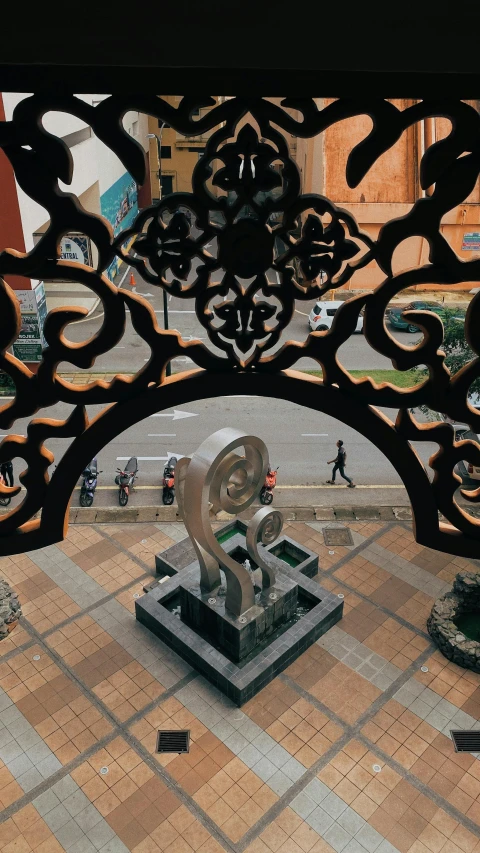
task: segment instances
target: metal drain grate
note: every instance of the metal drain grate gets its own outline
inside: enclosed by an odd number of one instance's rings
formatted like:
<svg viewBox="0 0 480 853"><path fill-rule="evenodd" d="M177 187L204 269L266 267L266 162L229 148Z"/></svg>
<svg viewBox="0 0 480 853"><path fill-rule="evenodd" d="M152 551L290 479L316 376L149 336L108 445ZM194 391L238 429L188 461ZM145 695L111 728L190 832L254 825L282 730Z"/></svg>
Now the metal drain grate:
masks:
<svg viewBox="0 0 480 853"><path fill-rule="evenodd" d="M341 526L332 527L334 526L324 528L323 533L325 545L332 547L333 546L351 546L354 544L351 531L347 527Z"/></svg>
<svg viewBox="0 0 480 853"><path fill-rule="evenodd" d="M450 734L456 751L457 752L480 753L480 731L476 730L451 730Z"/></svg>
<svg viewBox="0 0 480 853"><path fill-rule="evenodd" d="M157 738L156 753L188 753L190 744L190 730L159 730L157 733Z"/></svg>

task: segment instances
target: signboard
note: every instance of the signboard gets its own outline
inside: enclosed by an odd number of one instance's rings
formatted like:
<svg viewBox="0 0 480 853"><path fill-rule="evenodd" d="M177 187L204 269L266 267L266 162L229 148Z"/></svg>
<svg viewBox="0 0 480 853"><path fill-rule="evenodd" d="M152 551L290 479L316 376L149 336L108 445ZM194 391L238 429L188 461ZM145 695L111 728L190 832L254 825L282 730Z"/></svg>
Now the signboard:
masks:
<svg viewBox="0 0 480 853"><path fill-rule="evenodd" d="M16 290L15 294L20 304L21 316L21 326L19 334L13 346L13 355L22 361L29 362L40 362L42 357L42 349L46 345L43 333L44 322L47 315L47 309L44 285L42 281L30 290Z"/></svg>
<svg viewBox="0 0 480 853"><path fill-rule="evenodd" d="M131 175L127 172L112 185L100 198L101 214L109 221L113 228L114 236L131 227L138 213L138 196L137 185ZM106 271L107 276L112 282L119 270L121 262L116 256Z"/></svg>
<svg viewBox="0 0 480 853"><path fill-rule="evenodd" d="M462 247L461 246L462 251L475 251L480 252L480 232L468 232L463 234Z"/></svg>
<svg viewBox="0 0 480 853"><path fill-rule="evenodd" d="M71 232L63 237L60 243L60 259L63 260L84 264L88 266L93 266L91 244L90 238L83 234L75 232ZM36 232L33 236L35 246L45 234ZM61 277L61 268L58 268L58 274L54 280L59 282L62 281L71 281Z"/></svg>
<svg viewBox="0 0 480 853"><path fill-rule="evenodd" d="M91 266L92 264L90 240L87 236L79 234L69 234L62 239L60 245L60 258L63 260L71 261Z"/></svg>

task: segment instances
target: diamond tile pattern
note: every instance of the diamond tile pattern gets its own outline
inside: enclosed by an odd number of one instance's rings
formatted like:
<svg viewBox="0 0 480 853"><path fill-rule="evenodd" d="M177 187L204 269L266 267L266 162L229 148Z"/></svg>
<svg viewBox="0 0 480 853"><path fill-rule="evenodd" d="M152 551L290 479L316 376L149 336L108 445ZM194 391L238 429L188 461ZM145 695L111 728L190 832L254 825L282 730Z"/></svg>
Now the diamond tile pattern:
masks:
<svg viewBox="0 0 480 853"><path fill-rule="evenodd" d="M480 728L480 677L450 663L432 646L424 625L434 598L449 586L457 570L478 566L417 546L407 524L348 523L354 545L326 547L323 534L325 523L286 523L285 533L320 554L319 583L333 593L344 595L344 619L239 710L134 619L134 596L154 574L156 553L185 538L184 527L176 524L73 525L65 542L32 554L0 559L0 572L18 591L25 615L22 623L0 647L0 802L3 812L0 834L1 853L164 853L270 853L480 853L480 763L478 756L455 754L449 735L450 728ZM155 753L157 728L191 730L191 752L181 755Z"/></svg>

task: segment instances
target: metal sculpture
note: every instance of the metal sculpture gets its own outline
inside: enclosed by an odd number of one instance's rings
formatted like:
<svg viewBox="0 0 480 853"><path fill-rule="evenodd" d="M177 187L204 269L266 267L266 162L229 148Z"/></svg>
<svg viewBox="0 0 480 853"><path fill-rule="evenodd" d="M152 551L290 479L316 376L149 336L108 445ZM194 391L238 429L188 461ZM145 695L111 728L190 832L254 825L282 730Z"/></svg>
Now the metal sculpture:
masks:
<svg viewBox="0 0 480 853"><path fill-rule="evenodd" d="M197 555L200 567L200 584L203 591L213 592L221 583L220 568L225 573L227 584L225 606L234 615L239 616L255 604L254 588L248 570L227 554L217 540L211 528L209 516L210 507L216 512L221 509L235 515L247 509L259 494L268 469L268 452L263 440L231 428L225 428L213 434L203 442L192 457L183 457L177 464L177 493L180 512ZM258 538L265 544L270 544L279 536L284 522L280 512L263 508L257 512L247 526L246 546L249 554L262 571L262 587L267 588L275 584L275 572L258 550ZM244 453L240 455L235 451L243 447Z"/></svg>
<svg viewBox="0 0 480 853"><path fill-rule="evenodd" d="M8 432L14 423L60 401L71 406L70 417L57 421L43 417L31 421L25 438L12 433L0 444L0 462L19 456L28 464L20 479L27 491L24 500L0 518L0 554L12 553L45 546L65 536L70 496L84 466L120 431L160 409L199 398L239 393L275 396L331 414L369 438L399 471L412 503L417 541L434 548L473 557L480 556L480 522L454 501L459 481L453 470L459 458L480 466L480 448L476 442L458 442L446 424L419 424L409 410L424 404L480 431L480 414L468 404L468 388L480 375L480 293L470 302L464 332L476 357L452 378L444 363L442 320L429 312L410 312L411 320L423 330L423 339L413 347L404 347L385 329L384 311L391 298L407 287L435 282L444 288L462 281L480 281L480 260L461 261L439 230L444 215L467 198L477 182L480 164L480 115L462 101L427 100L401 110L385 99L341 99L320 110L313 99L287 99L279 105L257 97L236 97L218 104L211 98L184 97L176 108L157 96L139 95L109 97L94 107L75 97L31 96L19 103L10 122L0 123L0 145L11 162L20 188L49 212L50 226L32 251L24 254L12 246L0 253L0 274L81 282L100 297L104 314L102 326L92 338L73 345L64 334L65 328L86 314L83 308L58 309L49 313L44 330L47 346L36 375L8 352L19 331L20 319L15 295L3 282L0 288L0 367L15 384L15 398L0 408L0 429ZM114 237L110 225L100 216L87 212L74 195L59 188L72 180L73 160L66 143L44 130L42 117L53 109L77 115L113 151L140 185L146 176L144 150L122 127L122 118L129 109L145 112L191 138L213 131L192 177L192 192L171 194L141 213L132 227ZM357 187L372 165L415 123L438 115L451 121L450 133L427 149L420 162L420 183L432 193L415 201L407 215L384 224L376 241L360 231L353 217L321 195L302 195L298 170L290 156L282 131L307 139L354 115L369 116L373 129L349 154L346 170L347 184ZM185 300L194 300L197 315L215 349L198 341L185 342L177 331L161 331L147 301L112 285L104 273L116 255L134 266L149 283ZM350 300L338 311L331 329L274 349L292 317L296 300L311 300L349 280L354 271L374 262L386 277L376 291ZM338 361L338 350L353 332L362 308L366 341L401 371L427 364L429 378L408 389L354 378ZM150 360L132 377L119 376L76 387L56 373L61 361L83 370L118 343L124 333L127 308L136 331L151 348ZM88 235L98 248L98 269L58 259L60 238L72 230ZM413 235L422 235L430 245L429 261L423 266L394 274L391 257L399 244ZM43 442L57 434L73 440L50 480L47 470L53 459ZM435 440L441 449L430 459L433 482L409 442ZM177 356L188 356L199 369L166 379L166 365ZM322 367L322 380L290 370L305 355ZM84 405L101 403L105 410L90 421ZM374 406L398 409L395 423ZM193 114L206 105L213 108L197 120ZM473 502L480 500L479 490L465 494ZM216 252L206 250L215 237ZM449 522L439 523L439 509Z"/></svg>

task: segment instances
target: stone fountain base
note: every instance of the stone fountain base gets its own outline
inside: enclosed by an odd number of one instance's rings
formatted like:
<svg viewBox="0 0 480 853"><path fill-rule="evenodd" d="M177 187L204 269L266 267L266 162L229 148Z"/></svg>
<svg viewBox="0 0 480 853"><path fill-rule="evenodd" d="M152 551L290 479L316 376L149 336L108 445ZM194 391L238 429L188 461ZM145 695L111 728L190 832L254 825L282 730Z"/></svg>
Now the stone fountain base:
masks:
<svg viewBox="0 0 480 853"><path fill-rule="evenodd" d="M285 590L297 587L298 601L302 607L302 615L290 624L280 625L241 661L235 660L231 652L219 647L210 634L196 629L180 618L180 603L185 591L198 585L199 565L194 561L163 582L155 582L143 588L146 594L135 601L136 618L240 707L250 699L291 663L321 636L342 618L344 601L269 552L269 560L275 562L276 586ZM243 538L237 534L222 546L229 552L241 547Z"/></svg>
<svg viewBox="0 0 480 853"><path fill-rule="evenodd" d="M275 586L263 591L256 587L255 605L238 618L229 613L225 606L226 587L221 587L213 593L203 592L198 581L187 586L184 582L180 588L180 603L182 618L189 625L200 632L208 635L235 661L240 661L249 655L262 640L272 634L274 630L294 617L297 605L298 588L296 583L283 574L277 578Z"/></svg>
<svg viewBox="0 0 480 853"><path fill-rule="evenodd" d="M465 636L455 622L460 616L469 613L477 613L480 622L480 573L460 572L456 577L451 591L447 593L436 601L427 622L427 628L430 635L446 658L463 667L480 673L480 643Z"/></svg>

